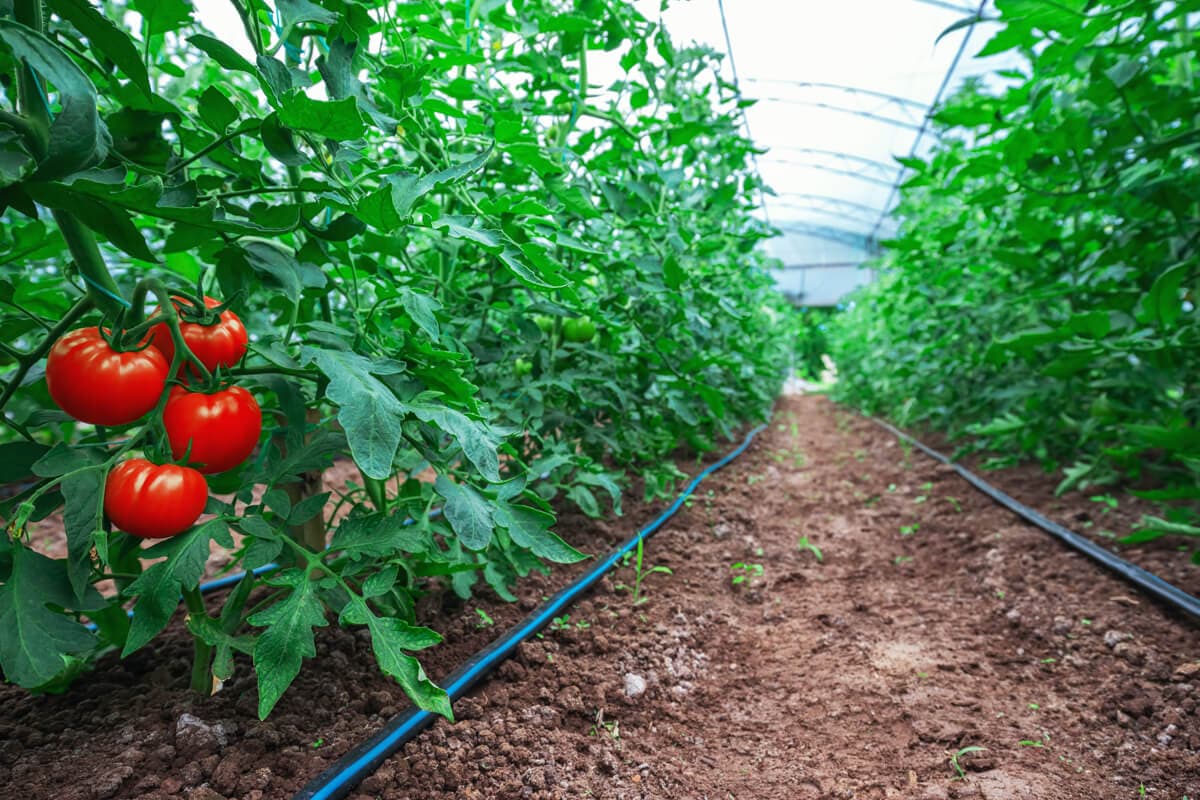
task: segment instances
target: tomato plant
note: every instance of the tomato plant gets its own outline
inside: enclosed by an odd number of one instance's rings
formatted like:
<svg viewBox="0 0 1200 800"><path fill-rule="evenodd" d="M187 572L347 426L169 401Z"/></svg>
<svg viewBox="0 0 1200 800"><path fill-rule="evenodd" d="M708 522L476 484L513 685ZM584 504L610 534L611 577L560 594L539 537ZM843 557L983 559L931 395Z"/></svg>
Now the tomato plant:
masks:
<svg viewBox="0 0 1200 800"><path fill-rule="evenodd" d="M449 704L412 655L440 638L416 623L415 603L428 593L510 592L523 576L586 557L555 531L555 510L572 505L591 515L617 512L632 477L653 497L667 495L682 476L669 457L681 444L708 450L769 410L789 361L791 319L764 269L770 262L756 245L773 233L753 212L759 186L734 89L716 79L717 54L678 43L624 0L417 3L237 2L248 45L243 53L205 31L187 0L110 1L99 7L14 0L0 30L0 98L0 375L0 480L18 485L0 507L8 532L0 543L0 643L0 666L7 680L35 689L61 677L65 655L77 663L113 647L128 656L167 631L181 594L194 643L193 688L203 693L252 669L262 716L269 713L316 650L318 631L332 621L368 631L380 666L420 707L449 715ZM172 386L120 435L56 412L39 369L54 340L85 324L118 330L122 348L152 335ZM207 518L150 547L120 529L139 525L101 508L106 477L139 456L162 465L173 458L213 470ZM196 591L214 546L241 568L279 567L243 580L217 613ZM32 531L60 512L68 556L45 557ZM322 475L336 460L353 461L361 479L326 488ZM589 79L589 59L613 70L613 80ZM104 597L93 586L117 571L123 576ZM261 434L246 410L251 394L263 414Z"/></svg>
<svg viewBox="0 0 1200 800"><path fill-rule="evenodd" d="M964 442L962 451L986 450L994 467L1032 458L1060 475L1059 492L1123 482L1141 482L1147 497L1185 502L1171 512L1175 532L1200 532L1185 504L1200 499L1199 313L1189 294L1199 281L1196 188L1200 170L1195 154L1200 137L1194 124L1200 105L1195 68L1194 3L1052 4L998 3L999 24L982 54L1019 53L1022 65L993 81L972 81L937 110L938 144L926 158L903 161L911 171L900 192L901 229L878 265L883 278L857 296L833 339L840 374L839 398L905 423L941 429Z"/></svg>

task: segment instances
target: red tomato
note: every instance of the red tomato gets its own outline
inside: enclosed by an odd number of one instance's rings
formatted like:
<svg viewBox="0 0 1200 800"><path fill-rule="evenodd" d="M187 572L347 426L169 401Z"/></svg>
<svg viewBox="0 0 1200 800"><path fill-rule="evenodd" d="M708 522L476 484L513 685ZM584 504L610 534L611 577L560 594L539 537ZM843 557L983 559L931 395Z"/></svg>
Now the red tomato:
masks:
<svg viewBox="0 0 1200 800"><path fill-rule="evenodd" d="M204 510L209 489L204 478L196 469L173 464L158 465L142 458L134 458L121 463L108 473L104 495L104 511L115 527L133 536L141 538L165 538L181 533L190 527Z"/></svg>
<svg viewBox="0 0 1200 800"><path fill-rule="evenodd" d="M206 326L197 323L181 321L180 327L185 343L210 372L219 366L232 367L240 361L246 352L248 343L248 335L241 320L232 310L227 309L220 314L220 320L217 324ZM150 345L158 349L170 364L174 356L175 346L168 327L164 322L150 328ZM191 306L190 301L179 297L172 297L176 308L184 305ZM220 305L221 301L205 296L206 307L213 308ZM195 375L195 369L193 365L187 372Z"/></svg>
<svg viewBox="0 0 1200 800"><path fill-rule="evenodd" d="M245 460L256 446L262 427L261 410L251 393L242 387L232 386L211 394L190 391L178 386L172 389L163 413L163 420L174 457L182 460L190 442L191 449L187 461L205 473L216 473L231 469Z"/></svg>
<svg viewBox="0 0 1200 800"><path fill-rule="evenodd" d="M63 411L80 421L98 425L116 426L130 423L145 415L155 407L165 388L169 363L158 350L148 347L138 351L121 352L115 350L105 341L97 327L88 327L70 331L57 341L49 352L46 365L46 379L50 395Z"/></svg>

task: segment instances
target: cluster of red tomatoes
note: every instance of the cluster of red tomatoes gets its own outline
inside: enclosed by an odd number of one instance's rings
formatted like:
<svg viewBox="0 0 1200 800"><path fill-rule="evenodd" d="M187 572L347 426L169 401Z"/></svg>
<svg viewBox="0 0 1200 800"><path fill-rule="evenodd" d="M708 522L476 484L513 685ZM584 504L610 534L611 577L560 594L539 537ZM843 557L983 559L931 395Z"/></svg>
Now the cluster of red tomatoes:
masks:
<svg viewBox="0 0 1200 800"><path fill-rule="evenodd" d="M213 391L197 390L186 382L196 377L194 368L179 375L185 385L171 385L161 417L173 458L187 464L156 464L142 457L123 461L107 474L103 510L117 528L137 537L162 539L188 529L205 509L208 487L203 475L232 470L253 452L262 429L262 412L251 393L238 385L221 384ZM157 408L167 387L176 347L166 322L152 327L138 350L118 351L96 326L67 332L51 349L45 366L50 395L65 412L81 422L107 426L132 424ZM236 365L245 354L249 336L235 312L225 309L212 326L180 318L180 331L188 348L210 373ZM175 309L193 306L189 300L175 297ZM219 307L219 301L206 296L208 308Z"/></svg>

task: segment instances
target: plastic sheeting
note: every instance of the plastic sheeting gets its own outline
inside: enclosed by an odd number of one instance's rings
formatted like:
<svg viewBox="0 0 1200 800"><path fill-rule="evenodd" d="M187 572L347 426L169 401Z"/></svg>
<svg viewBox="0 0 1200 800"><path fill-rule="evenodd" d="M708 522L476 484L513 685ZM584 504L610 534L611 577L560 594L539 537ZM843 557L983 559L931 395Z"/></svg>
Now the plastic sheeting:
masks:
<svg viewBox="0 0 1200 800"><path fill-rule="evenodd" d="M781 287L794 301L808 305L833 305L856 285L871 279L871 272L858 268L896 227L889 215L902 169L892 157L924 154L936 139L925 119L944 82L947 96L968 76L988 74L1013 63L973 58L995 30L986 23L974 26L964 50L967 27L937 37L955 22L973 16L981 6L974 0L723 0L733 58L724 60L725 78L733 79L735 66L743 96L758 102L745 112L753 138L770 151L759 159L760 172L775 194L766 196L766 214L783 233L768 246L786 267L776 275ZM674 1L661 16L673 38L700 42L727 53L719 0ZM651 19L660 16L659 3L643 0L638 5Z"/></svg>

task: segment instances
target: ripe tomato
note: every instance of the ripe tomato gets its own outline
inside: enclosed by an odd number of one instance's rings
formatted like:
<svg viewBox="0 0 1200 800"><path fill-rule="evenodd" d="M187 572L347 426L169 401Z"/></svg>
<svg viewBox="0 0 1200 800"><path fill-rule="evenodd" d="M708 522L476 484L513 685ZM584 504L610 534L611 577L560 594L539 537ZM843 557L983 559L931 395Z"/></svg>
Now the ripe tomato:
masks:
<svg viewBox="0 0 1200 800"><path fill-rule="evenodd" d="M594 337L596 333L596 324L587 317L579 317L566 320L563 326L563 331L564 337L568 342L583 343L590 342Z"/></svg>
<svg viewBox="0 0 1200 800"><path fill-rule="evenodd" d="M117 426L133 422L153 409L164 391L170 364L158 350L148 347L138 351L119 352L113 349L95 326L70 331L57 341L49 352L46 365L46 379L50 395L63 411L80 421L98 425Z"/></svg>
<svg viewBox="0 0 1200 800"><path fill-rule="evenodd" d="M220 314L220 320L216 325L206 326L197 323L181 321L180 327L185 343L210 372L219 366L232 367L241 360L247 350L248 335L241 320L232 310L227 309ZM174 358L175 346L168 327L164 322L152 327L150 334L150 345L159 350L169 363ZM192 305L185 298L173 297L176 308ZM213 308L219 305L221 301L205 296L206 307ZM188 371L194 375L195 369L193 365Z"/></svg>
<svg viewBox="0 0 1200 800"><path fill-rule="evenodd" d="M121 463L108 473L104 495L104 511L116 528L138 538L163 538L175 535L188 529L203 512L207 500L208 488L203 476L195 469L173 464L158 465L142 458L134 458Z"/></svg>
<svg viewBox="0 0 1200 800"><path fill-rule="evenodd" d="M163 420L174 458L182 459L190 444L191 448L188 462L207 474L221 472L234 468L248 457L256 446L262 427L262 414L259 406L250 392L240 386L231 386L211 394L189 391L181 387L174 387L164 409Z"/></svg>

